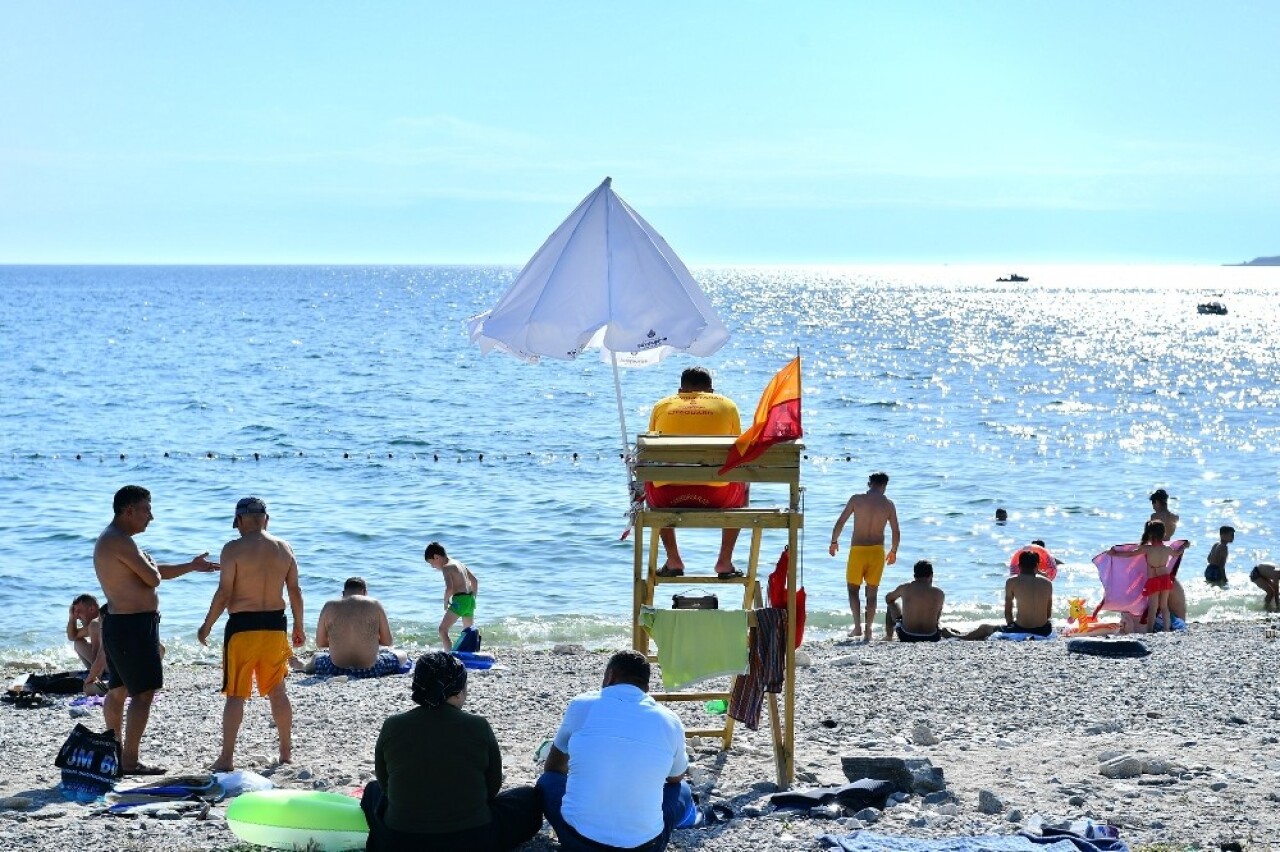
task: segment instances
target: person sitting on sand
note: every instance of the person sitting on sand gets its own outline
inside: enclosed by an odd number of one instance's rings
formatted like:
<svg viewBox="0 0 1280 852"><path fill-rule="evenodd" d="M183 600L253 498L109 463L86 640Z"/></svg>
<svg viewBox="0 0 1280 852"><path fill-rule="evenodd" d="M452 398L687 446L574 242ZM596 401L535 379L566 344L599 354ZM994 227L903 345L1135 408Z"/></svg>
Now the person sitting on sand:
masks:
<svg viewBox="0 0 1280 852"><path fill-rule="evenodd" d="M381 603L368 595L366 582L358 576L345 580L341 598L326 602L319 615L315 642L320 651L304 666L304 671L323 676L377 677L398 673L408 659L406 654L391 647L392 637L387 615Z"/></svg>
<svg viewBox="0 0 1280 852"><path fill-rule="evenodd" d="M99 680L106 671L106 660L101 641L101 616L99 604L93 595L85 593L76 597L70 606L66 634L82 664L86 667L87 671L84 681L84 692L88 695L100 695L105 693L105 684L100 684Z"/></svg>
<svg viewBox="0 0 1280 852"><path fill-rule="evenodd" d="M944 638L959 638L955 632L941 628L940 622L945 596L944 592L932 584L934 571L931 562L922 559L913 566L913 580L899 586L885 596L886 611L885 628L885 639L892 640L895 631L900 642L936 642Z"/></svg>
<svg viewBox="0 0 1280 852"><path fill-rule="evenodd" d="M237 501L233 523L241 537L225 544L221 553L222 577L197 636L203 646L224 609L229 613L224 635L222 691L225 697L222 721L223 739L220 753L210 770L223 773L234 769L234 750L246 703L251 696L255 679L259 696L267 695L279 738L279 763L291 763L292 707L284 687L291 654L284 598L287 591L293 619L292 643L295 648L305 644L303 599L294 552L288 542L267 532L269 517L264 500L251 496Z"/></svg>
<svg viewBox="0 0 1280 852"><path fill-rule="evenodd" d="M1214 544L1208 555L1206 568L1204 574L1206 582L1214 585L1225 586L1227 582L1227 578L1225 569L1229 556L1229 545L1234 541L1235 531L1232 526L1221 526L1219 533L1220 537L1218 542Z"/></svg>
<svg viewBox="0 0 1280 852"><path fill-rule="evenodd" d="M738 408L730 398L714 392L712 374L704 367L696 366L683 370L678 393L660 400L651 411L649 432L671 435L738 436L742 431ZM644 485L647 504L654 508L715 509L741 508L748 504L749 490L745 482L649 482ZM744 576L732 563L733 552L741 529L725 527L722 531L721 542L714 569L716 578L725 579ZM657 575L665 577L683 576L685 566L679 551L675 528L665 527L658 532L666 558Z"/></svg>
<svg viewBox="0 0 1280 852"><path fill-rule="evenodd" d="M1140 553L1145 556L1147 579L1142 592L1149 599L1145 620L1147 632L1154 630L1156 616L1161 615L1166 633L1172 629L1169 601L1169 597L1174 581L1168 564L1175 551L1165 544L1165 530L1161 521L1147 521L1141 542L1136 549L1123 551L1113 547L1108 549L1107 553L1114 556L1133 556Z"/></svg>
<svg viewBox="0 0 1280 852"><path fill-rule="evenodd" d="M1018 558L1018 574L1005 581L1004 625L982 625L960 638L982 641L997 632L1008 634L1027 634L1045 637L1050 636L1053 630L1050 618L1053 591L1052 582L1038 572L1042 564L1040 554L1028 549L1021 552Z"/></svg>
<svg viewBox="0 0 1280 852"><path fill-rule="evenodd" d="M449 558L443 546L437 542L430 542L424 551L424 560L441 572L444 583L444 614L438 628L438 634L445 650L450 651L454 648L449 635L449 628L461 618L464 629L473 628L478 580L472 571L464 564Z"/></svg>
<svg viewBox="0 0 1280 852"><path fill-rule="evenodd" d="M869 475L867 492L850 497L833 527L828 555L834 557L838 551L840 534L846 521L852 516L854 523L846 566L846 585L853 623L848 635L853 638L861 635L864 641L871 642L879 587L885 567L895 563L900 540L900 533L895 503L884 495L889 481L888 473L876 472ZM864 579L867 585L865 622L862 618L860 589ZM886 525L891 529L891 545L886 554L884 547L884 532Z"/></svg>
<svg viewBox="0 0 1280 852"><path fill-rule="evenodd" d="M565 852L595 852L612 849L643 849L647 852L662 852L667 846L672 830L695 813L691 789L682 779L688 768L684 728L676 714L649 696L650 664L646 657L633 649L615 652L607 665L601 690L577 696L569 704L550 749L536 787L542 792L544 812Z"/></svg>
<svg viewBox="0 0 1280 852"><path fill-rule="evenodd" d="M1275 609L1280 610L1280 570L1272 563L1260 563L1253 568L1250 574L1250 580L1264 591L1264 609L1268 611Z"/></svg>
<svg viewBox="0 0 1280 852"><path fill-rule="evenodd" d="M503 773L501 751L491 726L485 717L462 710L467 698L467 671L461 661L450 653L438 651L422 654L416 663L410 689L415 708L390 716L383 723L374 749L374 780L366 784L360 803L370 830L366 849L375 852L451 852L468 849L477 852L507 852L532 838L542 826L542 815L537 791L529 785L501 792Z"/></svg>
<svg viewBox="0 0 1280 852"><path fill-rule="evenodd" d="M1169 510L1168 505L1169 496L1164 488L1160 488L1153 492L1149 498L1153 510L1150 516L1150 520L1160 522L1164 529L1165 541L1172 540L1174 536L1180 517Z"/></svg>

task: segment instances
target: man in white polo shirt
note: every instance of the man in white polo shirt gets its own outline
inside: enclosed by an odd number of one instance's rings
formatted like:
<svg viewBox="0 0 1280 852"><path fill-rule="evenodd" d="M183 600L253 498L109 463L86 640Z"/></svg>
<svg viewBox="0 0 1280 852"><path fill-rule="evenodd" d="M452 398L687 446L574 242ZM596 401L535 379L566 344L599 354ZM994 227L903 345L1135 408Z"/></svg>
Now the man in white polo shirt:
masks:
<svg viewBox="0 0 1280 852"><path fill-rule="evenodd" d="M633 650L615 652L606 669L601 691L582 694L570 702L537 784L544 797L544 811L565 852L595 852L618 849L660 852L666 848L674 826L692 824L697 815L688 784L681 779L688 767L683 726L678 717L649 696L650 665L645 656Z"/></svg>

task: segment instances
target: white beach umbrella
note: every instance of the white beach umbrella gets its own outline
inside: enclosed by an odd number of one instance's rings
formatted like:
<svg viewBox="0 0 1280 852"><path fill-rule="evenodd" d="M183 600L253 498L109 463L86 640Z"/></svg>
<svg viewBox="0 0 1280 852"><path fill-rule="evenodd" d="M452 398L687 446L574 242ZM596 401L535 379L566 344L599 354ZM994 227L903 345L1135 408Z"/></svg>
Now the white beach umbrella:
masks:
<svg viewBox="0 0 1280 852"><path fill-rule="evenodd" d="M624 455L631 459L617 367L657 363L677 350L702 357L714 354L728 339L730 334L692 275L660 235L612 190L608 176L545 241L492 309L468 320L469 338L487 353L495 348L534 363L543 358L573 360L587 348L599 347L613 368Z"/></svg>

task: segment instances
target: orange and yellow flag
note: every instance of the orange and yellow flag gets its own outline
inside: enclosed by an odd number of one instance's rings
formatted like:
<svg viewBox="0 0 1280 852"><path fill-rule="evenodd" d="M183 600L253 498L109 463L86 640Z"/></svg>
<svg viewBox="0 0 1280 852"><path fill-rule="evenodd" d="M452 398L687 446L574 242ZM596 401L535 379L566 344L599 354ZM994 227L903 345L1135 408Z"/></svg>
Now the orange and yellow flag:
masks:
<svg viewBox="0 0 1280 852"><path fill-rule="evenodd" d="M774 376L764 391L756 410L753 423L736 441L730 450L725 465L718 471L721 475L741 464L751 461L764 453L767 448L779 442L797 439L803 436L801 420L801 380L800 357L798 356Z"/></svg>

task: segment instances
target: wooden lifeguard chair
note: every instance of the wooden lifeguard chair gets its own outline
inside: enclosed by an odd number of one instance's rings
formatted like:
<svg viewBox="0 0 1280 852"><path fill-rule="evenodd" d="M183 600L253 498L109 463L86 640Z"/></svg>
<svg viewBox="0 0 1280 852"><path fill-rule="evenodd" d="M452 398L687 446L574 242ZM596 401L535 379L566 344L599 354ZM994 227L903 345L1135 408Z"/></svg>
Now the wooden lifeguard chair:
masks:
<svg viewBox="0 0 1280 852"><path fill-rule="evenodd" d="M788 561L786 643L783 695L785 711L780 712L777 693L768 694L778 785L785 789L794 778L796 577L799 532L803 525L799 471L804 444L791 440L770 446L760 457L719 475L735 436L681 436L646 433L637 437L635 475L638 482L735 482L787 484L790 496L785 507L712 510L690 509L643 508L634 513L633 648L655 660L649 653L649 636L641 624L641 608L653 605L656 587L663 583L710 584L727 588L742 586L742 608L748 611L765 605L759 582L759 560L764 529L786 529L790 557ZM658 531L664 527L721 529L734 528L752 531L746 576L724 580L711 576L658 577ZM730 697L729 690L709 691L651 692L655 700L667 702L702 702ZM719 737L725 750L732 746L734 720L726 714L723 728L687 729L687 736Z"/></svg>

